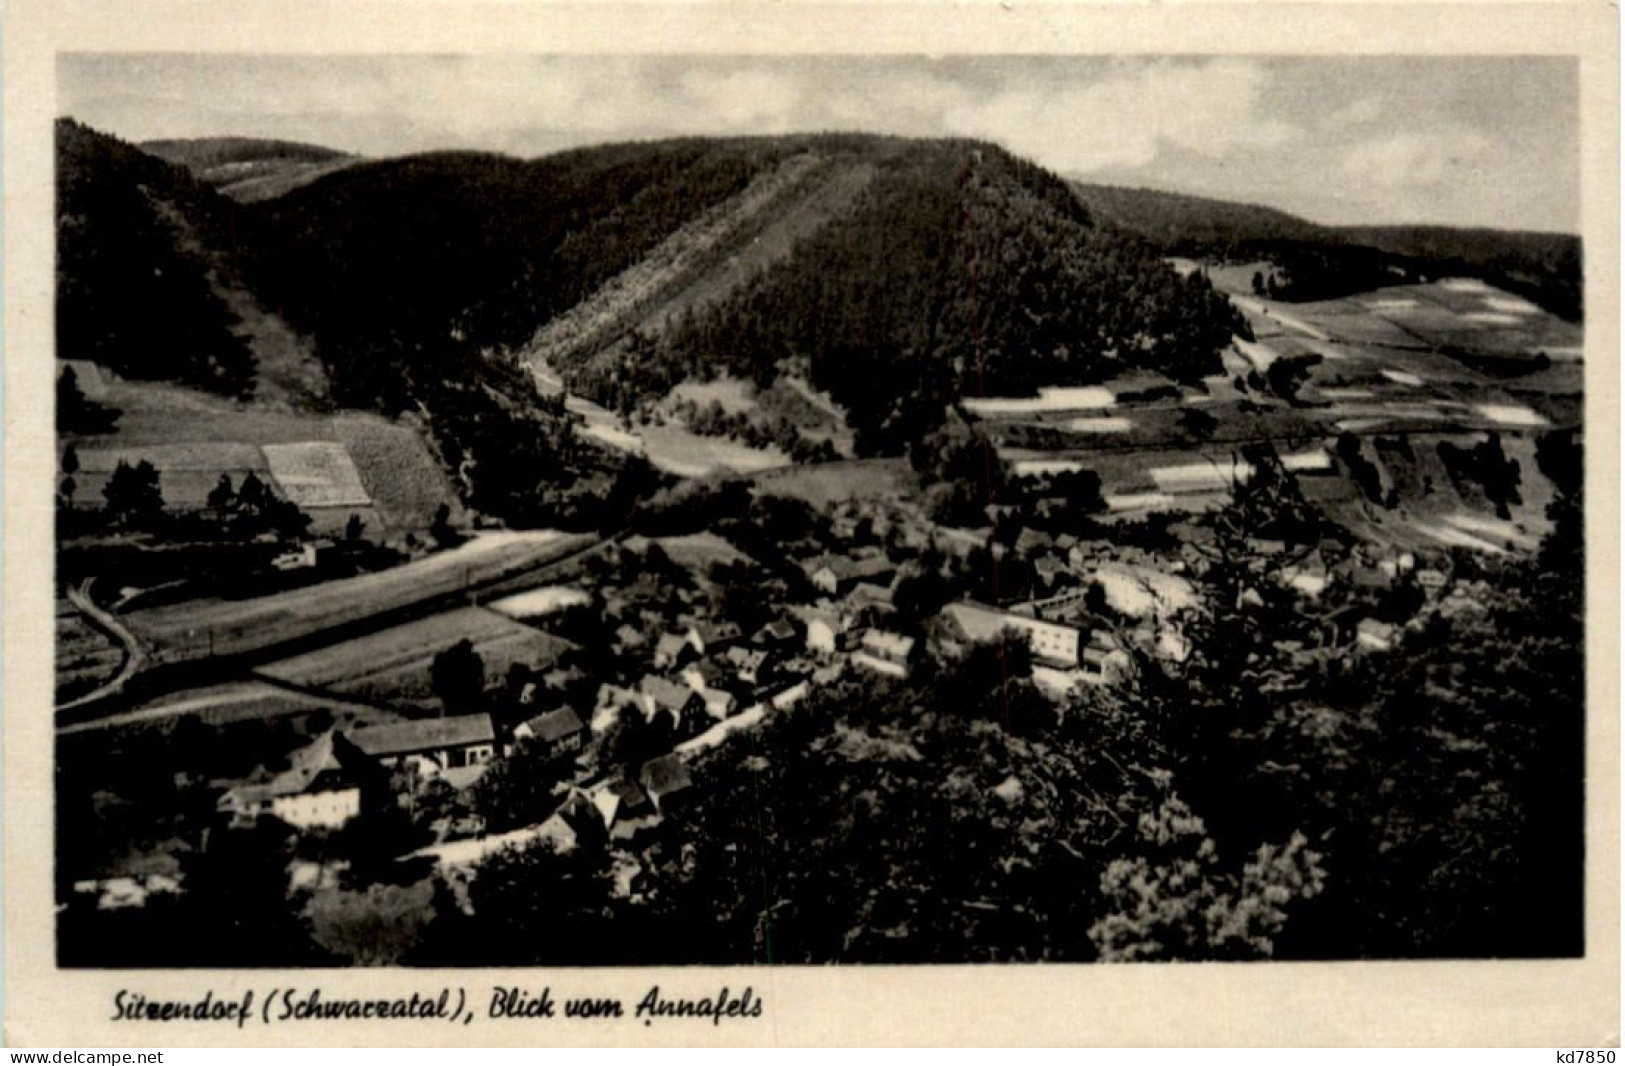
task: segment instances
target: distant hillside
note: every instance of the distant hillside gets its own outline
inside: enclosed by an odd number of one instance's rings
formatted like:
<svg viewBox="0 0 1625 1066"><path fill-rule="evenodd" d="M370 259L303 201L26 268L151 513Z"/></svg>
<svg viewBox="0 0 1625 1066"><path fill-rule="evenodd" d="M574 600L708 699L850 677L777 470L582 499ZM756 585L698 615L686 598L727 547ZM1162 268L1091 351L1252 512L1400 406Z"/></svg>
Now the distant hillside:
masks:
<svg viewBox="0 0 1625 1066"><path fill-rule="evenodd" d="M140 143L142 150L172 163L187 167L195 176L235 200L246 202L274 198L357 161L357 156L320 146L286 141L237 137L220 137L177 140L153 140Z"/></svg>
<svg viewBox="0 0 1625 1066"><path fill-rule="evenodd" d="M1190 381L1218 370L1218 352L1244 324L1200 276L1182 279L1142 242L1089 216L1056 177L989 144L914 141L878 156L872 145L854 144L854 156L878 170L849 208L801 240L786 257L720 303L685 317L674 329L636 349L601 375L596 387L614 391L648 376L705 375L721 368L766 384L790 359L808 366L811 380L849 413L862 452L893 452L939 422L943 408L963 394L1029 393L1041 385L1100 382L1126 370L1147 369Z"/></svg>
<svg viewBox="0 0 1625 1066"><path fill-rule="evenodd" d="M241 322L211 282L211 262L201 246L222 223L221 207L212 191L185 170L70 120L56 124L57 260L56 327L57 356L95 361L128 378L178 381L228 395L247 395L255 386L255 363L248 345L236 334Z"/></svg>
<svg viewBox="0 0 1625 1066"><path fill-rule="evenodd" d="M864 451L896 454L933 428L958 396L1100 381L1134 368L1190 380L1218 370L1218 353L1245 323L1199 274L1180 278L1152 244L1096 217L1056 177L989 144L846 135L682 140L590 147L531 160L457 151L375 161L351 160L315 147L229 139L156 145L180 166L66 122L62 171L68 209L90 196L98 240L79 242L65 220L62 293L70 305L88 285L105 301L186 280L187 301L149 296L63 316L66 329L145 330L99 346L64 342L64 352L99 360L182 359L184 368L132 372L205 381L225 374L176 337L210 336L205 353L229 353L232 332L296 339L318 359L325 393L340 406L422 416L477 508L532 517L549 484L582 462L562 408L539 395L525 361L544 353L574 388L622 408L659 399L676 383L728 371L766 383L787 368L841 405ZM223 195L200 176L264 164L338 168L267 199ZM119 204L134 224L103 216L102 204ZM151 263L190 263L152 275ZM253 362L229 364L252 381Z"/></svg>
<svg viewBox="0 0 1625 1066"><path fill-rule="evenodd" d="M1577 322L1582 314L1581 241L1572 235L1427 226L1327 227L1272 208L1152 190L1072 182L1079 199L1103 217L1146 238L1166 254L1237 262L1268 260L1280 268L1278 297L1291 300L1318 300L1454 274L1472 275L1523 295L1563 318Z"/></svg>

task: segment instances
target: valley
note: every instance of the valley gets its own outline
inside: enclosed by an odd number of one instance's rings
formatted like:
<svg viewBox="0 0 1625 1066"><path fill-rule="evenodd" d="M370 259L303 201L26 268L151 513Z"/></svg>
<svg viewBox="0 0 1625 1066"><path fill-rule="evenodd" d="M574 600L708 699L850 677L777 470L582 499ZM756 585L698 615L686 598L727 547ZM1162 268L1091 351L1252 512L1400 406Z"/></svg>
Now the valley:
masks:
<svg viewBox="0 0 1625 1066"><path fill-rule="evenodd" d="M645 963L1076 961L1118 957L1114 883L1164 822L1238 861L1211 878L1241 894L1240 856L1296 888L1267 936L1198 950L1199 957L1413 957L1468 943L1514 954L1570 950L1568 925L1526 938L1456 900L1504 880L1535 900L1544 890L1509 859L1544 823L1494 817L1506 797L1573 770L1572 719L1537 707L1573 665L1585 369L1577 252L1557 235L1321 227L1271 209L1069 182L991 143L828 133L597 145L528 160L474 151L368 159L318 146L232 138L131 145L65 119L58 130L60 206L56 627L60 960L63 965L591 965ZM1471 857L1396 921L1384 909L1389 880L1423 880L1446 845ZM266 919L246 930L221 886L241 876ZM1481 834L1440 843L1438 807L1471 810ZM560 900L557 937L535 936L533 899ZM778 953L764 958L762 898L770 898Z"/></svg>

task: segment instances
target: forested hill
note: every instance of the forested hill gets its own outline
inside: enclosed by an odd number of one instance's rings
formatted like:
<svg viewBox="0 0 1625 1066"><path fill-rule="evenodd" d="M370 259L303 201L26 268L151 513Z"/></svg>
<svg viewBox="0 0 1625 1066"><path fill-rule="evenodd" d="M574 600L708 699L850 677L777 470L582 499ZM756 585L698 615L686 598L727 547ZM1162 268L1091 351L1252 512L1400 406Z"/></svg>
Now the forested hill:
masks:
<svg viewBox="0 0 1625 1066"><path fill-rule="evenodd" d="M592 362L590 347L561 369L577 386L613 402L612 391L656 394L680 378L727 368L764 378L795 357L810 362L813 382L834 392L872 449L893 450L930 424L958 391L1004 391L1101 380L1124 368L1148 367L1186 378L1209 373L1240 319L1200 278L1182 279L1143 242L1093 220L1059 179L990 145L841 135L615 144L523 161L493 155L446 153L358 164L269 202L244 207L260 286L292 323L316 336L341 401L401 407L474 353L522 348L545 325L657 254L686 265L674 285L729 266L725 248L673 250L671 241L741 242L743 225L691 226L775 173L802 172L769 216L838 183L843 171L865 170L862 189L832 200L805 226L773 236L790 246L753 276L737 276L659 330L638 335L614 363Z"/></svg>
<svg viewBox="0 0 1625 1066"><path fill-rule="evenodd" d="M231 140L158 145L184 168L65 120L61 127L63 350L125 369L154 356L187 366L135 373L215 382L234 325L203 285L209 264L312 344L337 404L427 417L453 465L473 451L492 455L495 436L518 436L541 403L522 360L544 328L572 313L592 324L556 368L577 387L608 401L654 399L680 378L730 370L767 380L789 364L844 405L864 451L897 453L940 421L956 396L1102 381L1130 368L1191 380L1219 369L1218 352L1245 324L1199 274L1182 279L1147 241L1097 219L1059 178L988 144L838 134L612 144L529 159L457 151L372 161L333 156L320 148ZM264 162L337 168L268 198L225 195L202 176Z"/></svg>
<svg viewBox="0 0 1625 1066"><path fill-rule="evenodd" d="M1144 242L1092 217L1056 177L989 144L923 140L866 160L879 169L849 209L800 241L786 258L714 305L687 315L663 336L636 347L598 388L660 374L704 374L718 366L765 382L789 359L808 367L813 382L846 408L862 451L892 451L939 419L944 406L959 395L1022 393L1044 385L1098 383L1126 370L1149 369L1190 381L1219 369L1218 352L1245 324L1199 275L1181 278Z"/></svg>
<svg viewBox="0 0 1625 1066"><path fill-rule="evenodd" d="M1568 234L1429 226L1336 227L1321 225L1273 208L1153 190L1072 182L1077 197L1097 215L1145 238L1165 254L1235 262L1268 261L1280 269L1280 298L1306 300L1325 299L1426 278L1454 275L1474 276L1523 295L1570 322L1582 318L1581 240Z"/></svg>
<svg viewBox="0 0 1625 1066"><path fill-rule="evenodd" d="M224 205L211 189L186 170L70 120L61 120L56 126L57 264L56 327L58 357L94 360L129 378L174 380L233 396L251 393L255 382L254 359L237 332L238 321L209 280L214 263L208 248L219 246L229 224Z"/></svg>

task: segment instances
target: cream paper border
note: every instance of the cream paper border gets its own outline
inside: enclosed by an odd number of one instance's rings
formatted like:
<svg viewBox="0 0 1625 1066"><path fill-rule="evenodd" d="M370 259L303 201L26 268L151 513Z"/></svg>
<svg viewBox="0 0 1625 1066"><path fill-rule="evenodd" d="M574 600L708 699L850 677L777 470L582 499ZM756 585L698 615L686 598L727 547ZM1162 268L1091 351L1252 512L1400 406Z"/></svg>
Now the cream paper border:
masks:
<svg viewBox="0 0 1625 1066"><path fill-rule="evenodd" d="M884 5L672 2L647 6L433 0L370 2L155 0L133 3L12 0L6 12L4 145L5 537L4 579L5 1042L25 1046L726 1044L1405 1045L1601 1046L1619 1042L1618 570L1618 155L1617 13L1603 2L1397 4L1233 4L889 3ZM1589 597L1587 955L1582 961L1088 966L1084 965L533 971L57 971L54 966L51 722L52 603L52 126L58 51L661 53L1538 54L1582 56L1582 187L1586 280ZM174 998L316 984L331 994L385 995L463 985L478 1006L496 983L639 999L649 986L694 997L751 985L766 1007L758 1021L633 1023L623 1022L328 1023L260 1027L112 1022L112 992L125 987Z"/></svg>

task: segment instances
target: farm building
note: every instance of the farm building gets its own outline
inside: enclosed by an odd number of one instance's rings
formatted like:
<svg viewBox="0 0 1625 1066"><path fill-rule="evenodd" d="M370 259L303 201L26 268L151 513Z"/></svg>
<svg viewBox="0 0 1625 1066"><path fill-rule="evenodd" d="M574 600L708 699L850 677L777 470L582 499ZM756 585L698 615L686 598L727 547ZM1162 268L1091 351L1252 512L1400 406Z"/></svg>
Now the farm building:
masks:
<svg viewBox="0 0 1625 1066"><path fill-rule="evenodd" d="M803 570L814 587L831 596L846 594L859 584L866 583L889 586L896 572L895 564L883 555L875 555L858 559L836 555L822 555L803 564Z"/></svg>
<svg viewBox="0 0 1625 1066"><path fill-rule="evenodd" d="M355 776L344 766L335 745L335 734L330 731L291 755L289 768L264 781L243 783L227 790L218 801L217 808L230 816L233 825L251 825L264 815L271 815L298 829L337 828L361 812L361 790Z"/></svg>
<svg viewBox="0 0 1625 1066"><path fill-rule="evenodd" d="M410 759L425 761L443 770L483 765L495 757L495 734L489 714L482 714L404 721L360 728L350 733L347 738L364 753L392 768Z"/></svg>
<svg viewBox="0 0 1625 1066"><path fill-rule="evenodd" d="M585 740L585 729L578 715L571 708L561 707L534 717L524 722L515 729L515 737L535 740L549 758L558 758L573 754L581 749Z"/></svg>

